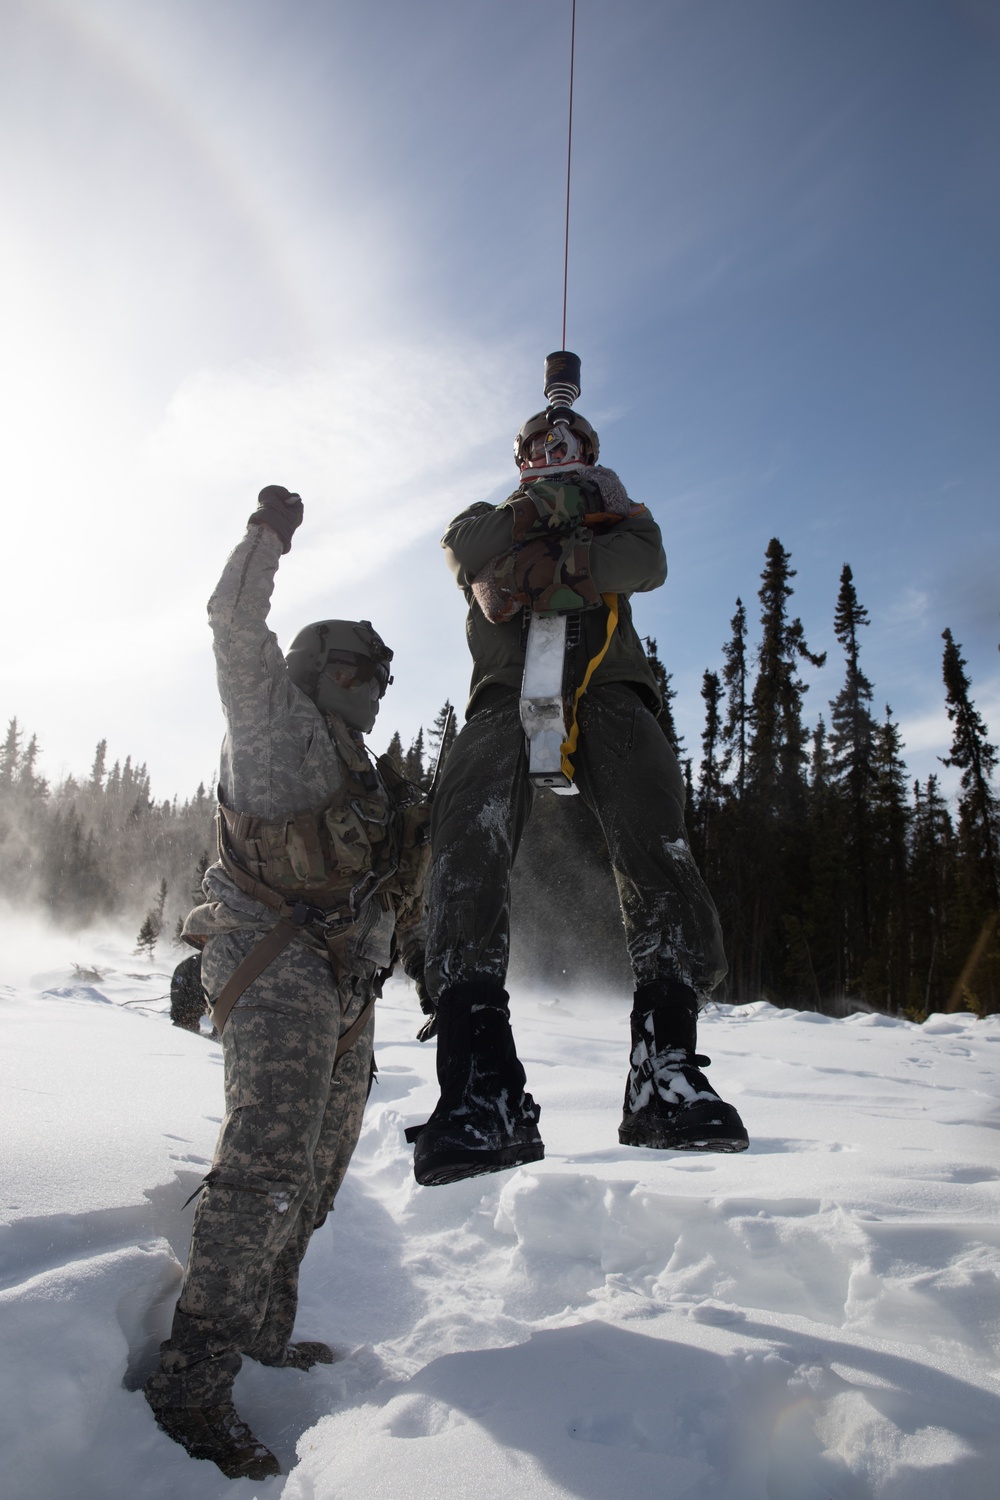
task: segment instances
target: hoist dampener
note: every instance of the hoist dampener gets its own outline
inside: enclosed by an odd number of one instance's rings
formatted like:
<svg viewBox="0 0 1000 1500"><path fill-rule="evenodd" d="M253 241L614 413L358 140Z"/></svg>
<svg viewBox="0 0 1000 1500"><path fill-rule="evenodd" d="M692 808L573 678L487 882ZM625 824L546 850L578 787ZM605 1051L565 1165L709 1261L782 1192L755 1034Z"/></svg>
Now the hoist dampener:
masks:
<svg viewBox="0 0 1000 1500"><path fill-rule="evenodd" d="M578 794L576 783L564 773L562 748L568 733L567 666L567 629L570 616L533 614L529 624L519 714L527 737L529 780L536 786L549 788L560 796ZM572 404L580 395L580 358L569 351L556 351L545 359L544 393L548 406L546 415L553 428L572 416ZM537 471L537 478L546 478L547 470L543 468Z"/></svg>

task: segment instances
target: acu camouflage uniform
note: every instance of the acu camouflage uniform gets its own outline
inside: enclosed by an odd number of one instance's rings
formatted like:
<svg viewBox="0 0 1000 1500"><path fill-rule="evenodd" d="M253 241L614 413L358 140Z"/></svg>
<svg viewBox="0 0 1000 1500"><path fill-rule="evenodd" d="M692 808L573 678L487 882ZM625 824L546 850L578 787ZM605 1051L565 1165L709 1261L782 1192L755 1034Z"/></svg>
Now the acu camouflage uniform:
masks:
<svg viewBox="0 0 1000 1500"><path fill-rule="evenodd" d="M311 921L244 992L223 1026L226 1112L213 1163L198 1203L188 1264L169 1342L162 1346L162 1370L148 1381L145 1392L154 1408L215 1407L227 1401L244 1353L268 1364L284 1364L296 1313L299 1265L313 1231L331 1209L359 1136L373 1069L373 1017L338 1061L337 1041L361 1015L395 954L422 947L419 859L414 861L410 886L403 890L399 876L367 881L352 920L329 943L322 927ZM265 623L282 543L268 527L254 525L231 555L208 607L227 731L221 752L220 801L234 818L237 809L253 827L302 829L302 811L336 807L366 764L370 796L381 810L367 825L351 825L352 872L373 858L367 834L398 835L390 791L369 765L361 736L332 715L325 716L289 679L283 655ZM202 980L212 1003L243 959L275 925L275 913L235 884L221 859L205 873L206 903L190 913L183 935L203 947Z"/></svg>

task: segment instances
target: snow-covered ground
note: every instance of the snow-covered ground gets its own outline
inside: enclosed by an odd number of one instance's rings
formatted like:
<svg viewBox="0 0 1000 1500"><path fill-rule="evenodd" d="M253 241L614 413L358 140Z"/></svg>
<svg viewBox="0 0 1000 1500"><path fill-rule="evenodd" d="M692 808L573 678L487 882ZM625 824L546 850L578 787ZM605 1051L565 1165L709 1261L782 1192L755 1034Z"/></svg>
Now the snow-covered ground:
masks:
<svg viewBox="0 0 1000 1500"><path fill-rule="evenodd" d="M443 1188L417 1189L402 1131L433 1106L433 1048L414 1041L419 1016L411 989L391 984L378 1012L379 1074L356 1159L334 1214L314 1239L304 1267L300 1335L335 1342L339 1362L307 1373L244 1366L236 1403L281 1460L287 1476L266 1483L230 1482L161 1435L137 1389L169 1324L194 1208L183 1206L209 1161L222 1109L220 1052L214 1043L172 1028L165 1016L169 973L90 938L63 945L37 937L28 966L5 963L0 998L0 1487L7 1500L202 1500L222 1496L293 1500L610 1500L974 1500L993 1500L1000 1463L999 1018L935 1017L922 1026L861 1014L842 1022L761 1005L711 1012L701 1030L716 1085L742 1110L753 1144L743 1156L660 1154L616 1144L628 1038L624 1007L570 997L513 996L516 1035L541 1112L548 1158L531 1168Z"/></svg>

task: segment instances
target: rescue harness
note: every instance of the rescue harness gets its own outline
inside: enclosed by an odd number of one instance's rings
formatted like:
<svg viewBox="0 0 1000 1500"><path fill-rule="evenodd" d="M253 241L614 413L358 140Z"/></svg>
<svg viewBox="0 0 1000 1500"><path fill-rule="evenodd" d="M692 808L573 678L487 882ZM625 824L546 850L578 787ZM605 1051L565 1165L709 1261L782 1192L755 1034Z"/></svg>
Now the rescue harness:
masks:
<svg viewBox="0 0 1000 1500"><path fill-rule="evenodd" d="M251 949L229 978L212 1007L212 1019L220 1035L237 1000L286 947L307 928L325 941L331 962L343 958L342 941L359 922L363 904L380 892L403 896L399 879L401 857L421 841L412 816L419 793L383 755L374 766L339 718L327 714L326 722L344 768L344 782L321 807L270 820L233 810L224 803L220 792L216 822L218 858L228 876L242 893L273 911L277 924ZM369 1019L377 996L373 997L338 1042L337 1060L354 1044Z"/></svg>

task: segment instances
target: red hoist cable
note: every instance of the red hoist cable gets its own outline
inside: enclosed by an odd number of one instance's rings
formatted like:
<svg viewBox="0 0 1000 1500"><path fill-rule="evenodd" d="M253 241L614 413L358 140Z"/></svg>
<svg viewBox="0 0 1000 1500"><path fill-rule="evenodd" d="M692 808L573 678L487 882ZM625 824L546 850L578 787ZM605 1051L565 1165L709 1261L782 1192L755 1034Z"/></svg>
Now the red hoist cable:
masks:
<svg viewBox="0 0 1000 1500"><path fill-rule="evenodd" d="M566 349L569 234L570 222L571 157L572 149L573 97L575 48L575 32L576 0L572 0L568 125L566 200L564 255L564 281L561 349Z"/></svg>

